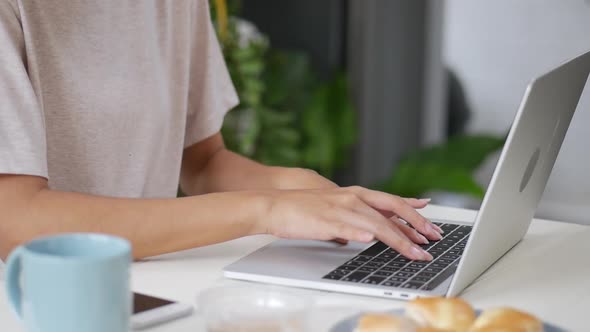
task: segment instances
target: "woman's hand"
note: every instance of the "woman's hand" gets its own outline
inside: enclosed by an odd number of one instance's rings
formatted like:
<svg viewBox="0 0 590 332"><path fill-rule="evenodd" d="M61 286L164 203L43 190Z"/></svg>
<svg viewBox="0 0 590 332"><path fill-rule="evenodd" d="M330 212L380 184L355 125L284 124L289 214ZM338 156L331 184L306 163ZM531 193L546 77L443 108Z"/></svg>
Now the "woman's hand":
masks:
<svg viewBox="0 0 590 332"><path fill-rule="evenodd" d="M421 260L431 260L432 256L415 243L427 243L427 239L439 241L441 230L414 210L423 207L429 202L424 200L408 199L360 187L334 188L305 190L283 190L262 192L268 203L264 214L257 222L257 231L275 235L282 238L324 240L342 239L363 242L370 242L377 238L410 259ZM411 224L413 228L406 226L400 218Z"/></svg>

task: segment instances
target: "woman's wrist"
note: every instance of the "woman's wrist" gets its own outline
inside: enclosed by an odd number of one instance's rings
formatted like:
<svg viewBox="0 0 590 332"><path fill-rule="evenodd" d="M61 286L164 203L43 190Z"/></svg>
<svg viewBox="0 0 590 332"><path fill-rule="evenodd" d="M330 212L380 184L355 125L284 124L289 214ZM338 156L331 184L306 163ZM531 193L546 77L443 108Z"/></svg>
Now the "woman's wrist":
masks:
<svg viewBox="0 0 590 332"><path fill-rule="evenodd" d="M245 196L237 198L242 202L243 209L240 211L247 211L243 214L239 213L244 217L244 221L247 226L247 233L244 235L251 235L270 234L267 222L268 216L272 207L272 195L270 191L246 191L238 193Z"/></svg>

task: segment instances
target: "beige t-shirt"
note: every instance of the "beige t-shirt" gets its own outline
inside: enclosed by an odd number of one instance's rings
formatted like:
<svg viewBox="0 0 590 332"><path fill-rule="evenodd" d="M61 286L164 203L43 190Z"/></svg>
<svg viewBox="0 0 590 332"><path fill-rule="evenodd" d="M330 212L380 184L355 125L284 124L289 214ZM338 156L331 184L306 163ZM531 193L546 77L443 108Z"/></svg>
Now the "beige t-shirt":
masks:
<svg viewBox="0 0 590 332"><path fill-rule="evenodd" d="M238 102L211 23L207 0L104 0L96 1L74 0L0 0L0 173L36 175L48 178L51 189L120 197L172 197L176 195L183 149L220 131L224 114Z"/></svg>

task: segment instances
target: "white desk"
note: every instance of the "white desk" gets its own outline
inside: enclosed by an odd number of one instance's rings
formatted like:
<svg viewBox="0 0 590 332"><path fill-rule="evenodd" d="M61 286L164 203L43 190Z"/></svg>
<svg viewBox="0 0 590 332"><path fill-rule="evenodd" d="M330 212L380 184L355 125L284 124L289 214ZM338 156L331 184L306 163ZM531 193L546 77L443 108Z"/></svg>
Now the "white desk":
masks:
<svg viewBox="0 0 590 332"><path fill-rule="evenodd" d="M590 227L539 220L535 220L522 242L512 250L462 293L463 297L479 309L500 306L511 306L528 311L547 321L573 331L590 331L590 239ZM226 265L273 240L268 236L257 236L159 257L132 264L132 285L135 290L194 304L196 295L204 289L218 285L241 284L241 282L222 279L222 268ZM320 307L348 304L352 307L380 310L401 308L405 302L392 300L314 291L296 290L299 292L312 295ZM146 331L155 332L195 332L204 330L201 318L197 314L188 318L169 323ZM426 216L467 221L473 220L475 211L430 206L423 211ZM23 331L9 309L3 287L0 289L0 331ZM333 323L326 321L326 325Z"/></svg>

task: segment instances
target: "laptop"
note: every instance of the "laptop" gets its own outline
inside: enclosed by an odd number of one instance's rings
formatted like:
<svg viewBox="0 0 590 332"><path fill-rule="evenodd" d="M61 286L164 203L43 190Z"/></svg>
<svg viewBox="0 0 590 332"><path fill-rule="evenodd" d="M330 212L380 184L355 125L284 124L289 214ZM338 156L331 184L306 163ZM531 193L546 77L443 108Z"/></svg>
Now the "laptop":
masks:
<svg viewBox="0 0 590 332"><path fill-rule="evenodd" d="M381 242L366 244L352 242L344 246L330 242L299 240L278 240L224 268L224 276L229 278L289 286L399 299L409 299L428 296L454 296L458 294L520 241L528 229L587 81L590 70L590 52L587 52L532 80L528 86L511 128L487 191L474 223L467 224L450 220L432 220L444 230L443 239L421 246L435 257L431 262L413 261L402 256Z"/></svg>

